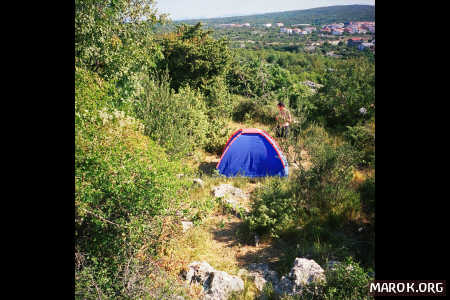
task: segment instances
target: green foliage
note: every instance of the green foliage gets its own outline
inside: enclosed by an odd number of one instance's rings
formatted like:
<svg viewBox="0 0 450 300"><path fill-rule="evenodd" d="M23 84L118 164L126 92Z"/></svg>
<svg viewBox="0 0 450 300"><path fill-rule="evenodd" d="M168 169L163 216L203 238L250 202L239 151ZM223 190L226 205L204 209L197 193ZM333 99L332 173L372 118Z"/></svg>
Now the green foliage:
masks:
<svg viewBox="0 0 450 300"><path fill-rule="evenodd" d="M314 119L321 121L328 127L343 131L349 126L355 126L358 122L372 118L374 115L374 110L370 108L375 99L375 75L374 64L369 62L364 58L358 58L345 61L341 61L337 63L333 71L326 72L323 81L324 87L320 89L316 95L310 99L315 106ZM365 107L367 114L361 114L360 109Z"/></svg>
<svg viewBox="0 0 450 300"><path fill-rule="evenodd" d="M264 65L258 57L253 56L248 59L249 60L235 59L232 67L227 75L227 83L232 93L243 95L249 97L260 96L267 91L268 79L268 74L267 65Z"/></svg>
<svg viewBox="0 0 450 300"><path fill-rule="evenodd" d="M245 122L256 121L265 124L273 125L277 122L275 118L277 111L276 105L277 101L272 101L268 104L264 104L256 99L244 99L237 104L233 113L233 120L239 122Z"/></svg>
<svg viewBox="0 0 450 300"><path fill-rule="evenodd" d="M206 135L208 128L208 121L205 113L206 109L203 95L193 90L188 86L180 89L178 93L171 89L169 79L166 77L159 80L147 80L145 87L145 96L138 102L136 102L136 114L138 118L142 120L145 127L145 134L149 136L163 146L170 155L174 158L182 156L192 152L195 148L203 146L206 140Z"/></svg>
<svg viewBox="0 0 450 300"><path fill-rule="evenodd" d="M373 299L373 297L369 295L369 284L372 279L358 264L351 257L347 257L345 261L326 271L326 283L311 284L305 287L304 291L300 297L294 297L291 299L296 299L335 300L362 300ZM287 300L289 298L283 298L283 300Z"/></svg>
<svg viewBox="0 0 450 300"><path fill-rule="evenodd" d="M310 154L313 166L307 170L302 168L295 174L293 180L288 182L274 181L258 192L255 197L252 212L248 220L251 229L270 233L275 236L285 233L311 221L330 215L342 215L349 219L360 209L358 194L349 187L352 177L353 156L351 148L345 145L335 146L329 143L327 133L319 127L315 126L303 132L305 140L305 146Z"/></svg>
<svg viewBox="0 0 450 300"><path fill-rule="evenodd" d="M372 166L375 162L375 133L374 126L370 125L374 123L369 122L364 125L347 126L347 130L344 135L351 144L359 153L359 160L361 166Z"/></svg>
<svg viewBox="0 0 450 300"><path fill-rule="evenodd" d="M296 83L297 84L293 84L285 91L284 98L288 100L289 107L294 111L298 110L308 114L310 110L314 107L308 100L309 97L313 95L313 90L304 84L300 84Z"/></svg>
<svg viewBox="0 0 450 300"><path fill-rule="evenodd" d="M375 214L375 178L373 177L369 177L360 185L358 189L360 193L360 196L363 209L371 222L372 223L374 222Z"/></svg>
<svg viewBox="0 0 450 300"><path fill-rule="evenodd" d="M370 278L366 272L350 257L345 260L345 262L336 266L336 269L333 269L327 272L327 283L325 289L325 299L347 299L351 300L362 299L373 299L369 295L369 282L374 278Z"/></svg>
<svg viewBox="0 0 450 300"><path fill-rule="evenodd" d="M232 114L234 108L238 102L238 97L229 93L228 88L223 77L222 76L216 78L211 84L203 87L207 108L206 114L208 115L209 125L206 135L206 142L204 148L207 151L211 153L221 154L225 142L231 133L231 129L227 126Z"/></svg>
<svg viewBox="0 0 450 300"><path fill-rule="evenodd" d="M160 63L160 69L168 69L171 80L171 87L178 91L180 87L187 85L194 89L202 87L211 83L215 78L224 74L227 70L231 57L227 44L225 40L216 40L210 37L210 31L205 31L201 29L201 23L194 26L184 25L177 26L176 32L165 35L161 41L163 48L164 59Z"/></svg>
<svg viewBox="0 0 450 300"><path fill-rule="evenodd" d="M153 0L128 1L124 0L111 1L75 0L75 59L76 65L95 72L105 79L116 80L117 91L121 96L118 101L128 101L136 96L136 91L139 87L139 81L142 76L155 67L158 60L162 58L161 46L156 43L153 37L152 26L164 21L164 15L157 15Z"/></svg>
<svg viewBox="0 0 450 300"><path fill-rule="evenodd" d="M76 295L80 298L95 298L98 294L108 298L130 295L141 289L147 271L140 271L167 241L167 232L174 232L174 216L178 208L186 198L186 191L190 183L182 179L177 179L176 174L190 172L177 162L169 162L162 148L143 134L143 125L137 120L115 109L113 105L114 101L108 94L111 85L94 74L77 68L75 87L75 216L75 245L79 263L76 272ZM136 263L136 275L130 277L126 265L140 256L140 263ZM133 292L126 289L133 286ZM143 278L136 281L128 281Z"/></svg>
<svg viewBox="0 0 450 300"><path fill-rule="evenodd" d="M211 118L209 123L208 130L206 134L206 138L207 140L204 146L205 150L211 153L215 153L220 155L223 149L225 143L231 134L231 129L227 127L227 120L219 117L221 115L216 115L217 117Z"/></svg>
<svg viewBox="0 0 450 300"><path fill-rule="evenodd" d="M229 86L232 93L238 94L250 97L260 97L270 92L289 87L292 81L289 71L275 64L266 63L259 57L254 55L245 58L239 57L235 58L235 62L227 75L227 83Z"/></svg>
<svg viewBox="0 0 450 300"><path fill-rule="evenodd" d="M274 236L278 236L279 233L291 229L296 223L297 212L295 207L292 203L291 193L287 188L287 184L280 180L273 180L257 191L252 197L254 200L251 213L247 220L250 230L264 233L268 231Z"/></svg>
<svg viewBox="0 0 450 300"><path fill-rule="evenodd" d="M214 81L209 84L202 87L202 90L204 94L207 107L207 111L210 118L216 118L218 117L226 119L230 118L237 101L238 97L228 92L228 87L223 76L219 77L216 77Z"/></svg>

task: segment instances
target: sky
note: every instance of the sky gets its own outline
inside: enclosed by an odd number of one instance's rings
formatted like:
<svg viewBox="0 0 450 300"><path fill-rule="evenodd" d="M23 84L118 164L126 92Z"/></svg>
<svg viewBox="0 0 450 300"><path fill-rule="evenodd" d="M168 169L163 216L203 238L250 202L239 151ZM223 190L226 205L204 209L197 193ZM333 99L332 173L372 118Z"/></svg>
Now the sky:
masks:
<svg viewBox="0 0 450 300"><path fill-rule="evenodd" d="M368 5L375 5L375 0L358 0L354 1L350 0L156 0L156 7L159 13L167 13L172 20L177 20L201 18L207 18L222 17L246 15L293 10L299 10L320 7L338 5L363 4Z"/></svg>

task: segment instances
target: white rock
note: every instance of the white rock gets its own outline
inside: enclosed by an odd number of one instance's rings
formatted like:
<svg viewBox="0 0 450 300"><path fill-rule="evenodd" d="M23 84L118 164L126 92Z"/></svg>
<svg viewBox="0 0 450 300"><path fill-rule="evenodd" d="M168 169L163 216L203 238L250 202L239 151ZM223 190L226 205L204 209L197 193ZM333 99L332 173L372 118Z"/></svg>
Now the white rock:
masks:
<svg viewBox="0 0 450 300"><path fill-rule="evenodd" d="M228 194L234 197L244 198L245 200L249 196L240 189L235 187L230 184L222 184L218 186L212 188L215 197L217 197L221 198Z"/></svg>
<svg viewBox="0 0 450 300"><path fill-rule="evenodd" d="M294 285L292 291L294 295L300 293L304 286L314 282L317 283L325 280L324 271L321 266L317 264L314 260L303 258L295 258L294 265L289 274L289 277L292 281Z"/></svg>
<svg viewBox="0 0 450 300"><path fill-rule="evenodd" d="M204 181L202 179L198 178L197 178L193 180L194 183L199 185L199 186L203 188L204 186Z"/></svg>
<svg viewBox="0 0 450 300"><path fill-rule="evenodd" d="M237 209L239 205L238 201L232 198L228 197L229 198L224 198L224 200L223 201L228 204L235 210Z"/></svg>
<svg viewBox="0 0 450 300"><path fill-rule="evenodd" d="M271 286L275 286L277 285L279 281L277 272L269 269L268 265L264 263L254 263L249 265L248 270L249 268L249 277L252 278L255 284L256 288L260 291L262 291L265 285L269 282L273 285Z"/></svg>
<svg viewBox="0 0 450 300"><path fill-rule="evenodd" d="M244 288L244 284L243 280L238 277L229 275L229 274L223 271L216 271L211 274L209 288L206 292L204 299L213 300L227 299L230 293L242 291Z"/></svg>
<svg viewBox="0 0 450 300"><path fill-rule="evenodd" d="M201 285L205 293L203 297L204 300L226 300L232 292L238 292L244 290L244 283L240 277L230 275L223 271L216 270L206 262L192 262L188 267L188 271L186 275L186 281L190 284L197 283Z"/></svg>
<svg viewBox="0 0 450 300"><path fill-rule="evenodd" d="M275 292L280 295L285 294L290 295L301 294L305 286L314 282L317 283L325 280L325 276L324 271L314 260L303 258L296 258L293 267L287 276L282 276L278 284L274 288Z"/></svg>
<svg viewBox="0 0 450 300"><path fill-rule="evenodd" d="M181 221L183 229L183 232L185 232L191 228L193 227L193 223L188 221Z"/></svg>

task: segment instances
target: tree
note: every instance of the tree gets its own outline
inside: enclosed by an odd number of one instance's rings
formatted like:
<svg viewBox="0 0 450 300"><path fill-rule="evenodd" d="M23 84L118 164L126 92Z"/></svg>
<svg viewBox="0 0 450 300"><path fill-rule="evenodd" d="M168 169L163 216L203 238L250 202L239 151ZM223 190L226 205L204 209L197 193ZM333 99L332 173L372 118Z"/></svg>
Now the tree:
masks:
<svg viewBox="0 0 450 300"><path fill-rule="evenodd" d="M137 72L146 72L155 65L156 60L161 56L160 47L154 42L152 28L155 24L164 22L165 15L157 15L153 0L107 0L103 1L95 0L75 0L75 50L76 64L97 73L104 78L122 81L132 78Z"/></svg>
<svg viewBox="0 0 450 300"><path fill-rule="evenodd" d="M201 23L197 23L196 25L192 26L184 24L178 25L176 31L163 36L161 41L163 46L163 52L164 58L158 66L162 69L167 69L171 78L171 86L176 90L183 86L188 84L193 88L199 88L210 83L217 77L225 74L231 60L231 54L228 48L228 43L223 39L217 40L213 39L210 35L213 31L204 31L201 27Z"/></svg>
<svg viewBox="0 0 450 300"><path fill-rule="evenodd" d="M362 115L359 109L365 106L366 110L375 99L375 76L374 63L365 57L359 57L343 61L338 61L334 67L335 71L325 73L323 80L324 87L310 99L317 108L314 114L314 118L323 120L330 127L345 129L345 126L354 126L360 121L373 117L373 111L369 110L368 114Z"/></svg>

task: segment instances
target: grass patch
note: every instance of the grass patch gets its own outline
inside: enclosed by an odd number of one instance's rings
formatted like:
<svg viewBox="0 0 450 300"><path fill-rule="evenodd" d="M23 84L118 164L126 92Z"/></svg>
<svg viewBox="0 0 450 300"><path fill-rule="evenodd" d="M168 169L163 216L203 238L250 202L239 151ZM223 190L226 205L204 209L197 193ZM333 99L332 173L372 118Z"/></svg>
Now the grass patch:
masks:
<svg viewBox="0 0 450 300"><path fill-rule="evenodd" d="M171 241L164 253L166 259L170 259L172 264L174 265L173 270L174 274L178 274L190 263L194 261L206 261L213 267L218 270L224 271L235 276L239 269L234 250L223 245L215 240L212 230L218 226L217 222L213 219L210 219L200 226L195 226L186 232L180 239Z"/></svg>

